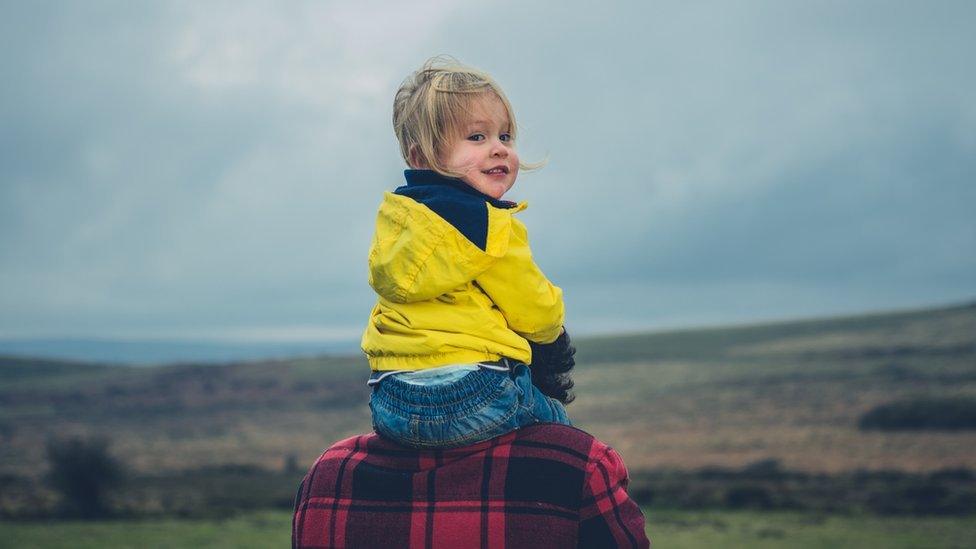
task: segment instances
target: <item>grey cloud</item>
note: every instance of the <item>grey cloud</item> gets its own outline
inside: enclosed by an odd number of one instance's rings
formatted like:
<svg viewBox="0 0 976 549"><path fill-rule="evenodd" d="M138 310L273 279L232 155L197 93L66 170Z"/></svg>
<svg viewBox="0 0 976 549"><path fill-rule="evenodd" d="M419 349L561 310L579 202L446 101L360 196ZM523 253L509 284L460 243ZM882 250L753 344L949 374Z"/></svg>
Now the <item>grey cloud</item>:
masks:
<svg viewBox="0 0 976 549"><path fill-rule="evenodd" d="M485 6L432 1L433 19L394 4L226 4L222 8L175 2L134 6L122 3L12 5L5 8L0 66L7 77L0 93L0 333L118 333L124 329L211 330L281 325L362 326L373 298L365 281L365 256L381 191L398 186L402 165L388 124L395 85L429 55L448 52L497 76L518 109L523 158L551 157L549 167L521 177L512 196L532 203L524 215L539 263L566 291L572 322L589 331L885 308L972 297L976 290L976 227L968 211L976 198L976 101L965 55L976 48L967 24L976 14L970 4L808 3L614 3L595 8L583 3L513 3Z"/></svg>

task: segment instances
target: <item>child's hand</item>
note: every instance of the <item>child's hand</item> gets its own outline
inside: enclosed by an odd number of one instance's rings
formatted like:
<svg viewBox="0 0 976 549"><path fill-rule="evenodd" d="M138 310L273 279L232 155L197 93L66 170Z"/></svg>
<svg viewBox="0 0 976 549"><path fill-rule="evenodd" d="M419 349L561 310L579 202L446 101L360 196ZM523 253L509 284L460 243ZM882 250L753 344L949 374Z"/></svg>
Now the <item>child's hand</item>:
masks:
<svg viewBox="0 0 976 549"><path fill-rule="evenodd" d="M551 343L545 344L541 344L529 341L530 346L532 350L532 367L541 366L554 373L559 373L568 372L575 364L574 357L576 350L572 345L568 334L563 327L559 337Z"/></svg>
<svg viewBox="0 0 976 549"><path fill-rule="evenodd" d="M529 341L532 352L532 362L530 366L533 383L544 394L566 404L572 401L574 396L570 391L574 385L568 372L575 366L575 348L571 343L567 332L563 329L562 333L554 342L547 344L540 344Z"/></svg>

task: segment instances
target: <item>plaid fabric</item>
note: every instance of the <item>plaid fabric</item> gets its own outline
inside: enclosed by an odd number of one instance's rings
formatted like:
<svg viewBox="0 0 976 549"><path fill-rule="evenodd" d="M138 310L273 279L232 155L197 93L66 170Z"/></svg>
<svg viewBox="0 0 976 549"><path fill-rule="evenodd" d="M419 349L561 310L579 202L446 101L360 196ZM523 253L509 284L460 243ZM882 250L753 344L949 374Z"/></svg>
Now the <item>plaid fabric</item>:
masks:
<svg viewBox="0 0 976 549"><path fill-rule="evenodd" d="M502 548L649 547L641 511L625 492L629 474L616 451L581 430L558 424L538 424L464 448L437 450L410 450L373 434L357 436L338 442L322 454L302 481L296 498L292 537L293 548Z"/></svg>

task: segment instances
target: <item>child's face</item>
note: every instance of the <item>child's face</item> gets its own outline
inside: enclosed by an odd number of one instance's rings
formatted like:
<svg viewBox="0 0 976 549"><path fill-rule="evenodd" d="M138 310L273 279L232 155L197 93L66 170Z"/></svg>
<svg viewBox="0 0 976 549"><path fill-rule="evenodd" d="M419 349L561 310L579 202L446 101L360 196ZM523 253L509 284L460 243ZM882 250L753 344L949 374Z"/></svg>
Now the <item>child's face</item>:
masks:
<svg viewBox="0 0 976 549"><path fill-rule="evenodd" d="M461 134L452 138L441 160L447 169L454 173L463 174L461 178L469 185L484 194L499 200L514 184L519 170L519 158L512 139L510 122L504 104L494 94L485 94L472 101L470 117L461 128Z"/></svg>

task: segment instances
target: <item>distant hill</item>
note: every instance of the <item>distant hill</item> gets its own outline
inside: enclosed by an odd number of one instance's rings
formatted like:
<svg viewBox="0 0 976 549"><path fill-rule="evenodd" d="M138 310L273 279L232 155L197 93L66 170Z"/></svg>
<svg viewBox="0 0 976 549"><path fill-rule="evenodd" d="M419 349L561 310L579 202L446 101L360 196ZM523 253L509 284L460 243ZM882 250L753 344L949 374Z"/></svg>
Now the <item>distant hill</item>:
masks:
<svg viewBox="0 0 976 549"><path fill-rule="evenodd" d="M353 354L358 352L359 340L331 342L272 342L258 343L169 340L125 340L73 338L21 338L17 339L0 339L0 355L106 363L136 365L155 365L179 362L205 362L220 363L314 356L325 354Z"/></svg>
<svg viewBox="0 0 976 549"><path fill-rule="evenodd" d="M577 400L568 410L576 424L614 445L633 468L664 467L684 469L712 466L738 467L771 458L794 471L848 471L858 469L927 471L948 467L976 467L976 433L892 433L858 430L858 419L872 408L898 399L976 397L976 303L952 307L846 317L584 339L578 339ZM189 363L139 368L19 358L0 358L0 474L37 476L43 471L44 443L49 437L74 433L103 434L112 438L116 449L137 469L179 470L231 463L277 467L290 458L306 465L333 440L370 429L365 380L369 369L361 356L324 356L208 365Z"/></svg>
<svg viewBox="0 0 976 549"><path fill-rule="evenodd" d="M614 336L587 339L580 348L581 356L589 360L612 361L716 358L729 355L738 356L745 354L801 354L841 352L871 353L908 352L907 345L932 352L934 348L957 344L970 351L976 339L972 320L976 315L976 301L955 306L822 318L677 330Z"/></svg>

